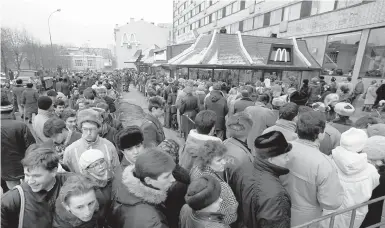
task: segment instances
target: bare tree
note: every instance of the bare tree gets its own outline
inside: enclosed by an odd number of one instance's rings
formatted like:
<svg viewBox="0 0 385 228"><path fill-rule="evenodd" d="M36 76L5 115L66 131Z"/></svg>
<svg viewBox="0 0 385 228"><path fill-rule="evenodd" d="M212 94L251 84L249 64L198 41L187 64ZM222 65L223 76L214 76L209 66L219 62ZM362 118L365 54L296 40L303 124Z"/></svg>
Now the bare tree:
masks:
<svg viewBox="0 0 385 228"><path fill-rule="evenodd" d="M24 46L26 42L28 35L27 31L24 28L23 30L7 28L2 28L2 40L4 37L6 45L4 46L8 46L10 51L10 57L14 62L15 67L16 66L17 70L20 70L21 65L23 61L25 58L25 54L23 51Z"/></svg>

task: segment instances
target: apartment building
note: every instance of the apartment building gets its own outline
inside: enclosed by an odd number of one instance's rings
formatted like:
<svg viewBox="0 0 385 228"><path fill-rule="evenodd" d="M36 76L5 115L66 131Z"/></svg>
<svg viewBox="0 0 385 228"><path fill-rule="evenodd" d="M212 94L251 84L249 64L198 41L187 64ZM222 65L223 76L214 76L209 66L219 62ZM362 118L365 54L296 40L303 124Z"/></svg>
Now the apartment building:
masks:
<svg viewBox="0 0 385 228"><path fill-rule="evenodd" d="M305 40L312 55L322 67L321 74L327 79L333 76L340 80L351 75L355 81L359 76L364 78L364 83L367 84L374 79L385 79L385 27L385 0L289 0L257 0L253 1L245 0L227 1L223 0L201 1L186 1L180 0L174 2L173 36L176 43L184 42L196 38L199 34L210 33L215 29L226 28L228 34L239 32L245 35L263 36L285 38L295 38Z"/></svg>

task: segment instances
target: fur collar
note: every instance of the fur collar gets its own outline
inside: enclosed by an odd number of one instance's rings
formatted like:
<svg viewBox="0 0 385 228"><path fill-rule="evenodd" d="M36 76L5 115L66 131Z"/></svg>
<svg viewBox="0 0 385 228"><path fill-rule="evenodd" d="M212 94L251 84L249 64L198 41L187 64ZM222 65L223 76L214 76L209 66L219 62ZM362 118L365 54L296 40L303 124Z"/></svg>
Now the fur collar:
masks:
<svg viewBox="0 0 385 228"><path fill-rule="evenodd" d="M148 187L148 186L144 185L140 180L133 175L134 167L135 166L131 165L126 168L123 173L122 180L123 185L126 187L128 191L136 197L150 204L158 205L162 203L166 200L167 196L167 192Z"/></svg>

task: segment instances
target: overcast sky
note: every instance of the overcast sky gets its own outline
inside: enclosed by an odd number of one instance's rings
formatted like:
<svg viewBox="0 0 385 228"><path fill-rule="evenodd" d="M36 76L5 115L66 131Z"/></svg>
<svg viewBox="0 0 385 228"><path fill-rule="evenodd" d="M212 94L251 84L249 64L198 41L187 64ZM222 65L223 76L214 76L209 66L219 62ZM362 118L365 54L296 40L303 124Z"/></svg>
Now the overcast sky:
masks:
<svg viewBox="0 0 385 228"><path fill-rule="evenodd" d="M83 45L88 42L90 46L105 48L109 45L113 44L113 30L116 24L122 25L130 21L131 16L137 20L144 19L145 21L159 23L172 23L172 0L1 0L1 25L14 28L24 28L43 43L49 43L48 20L50 13L60 8L61 12L56 13L52 16L50 21L52 38L53 43L70 44L77 46Z"/></svg>

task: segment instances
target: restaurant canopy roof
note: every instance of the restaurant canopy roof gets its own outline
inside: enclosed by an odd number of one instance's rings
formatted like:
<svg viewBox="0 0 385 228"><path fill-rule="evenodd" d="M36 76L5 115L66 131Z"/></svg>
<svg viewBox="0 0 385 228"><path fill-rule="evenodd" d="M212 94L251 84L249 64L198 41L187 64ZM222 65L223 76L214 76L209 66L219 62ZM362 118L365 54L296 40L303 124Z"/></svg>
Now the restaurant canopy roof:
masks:
<svg viewBox="0 0 385 228"><path fill-rule="evenodd" d="M321 67L311 55L304 40L274 38L243 35L239 32L236 34L230 34L218 33L215 31L210 34L201 34L191 46L178 55L168 61L168 65L179 67L204 68L223 68L254 69L274 69L297 70L319 70Z"/></svg>

